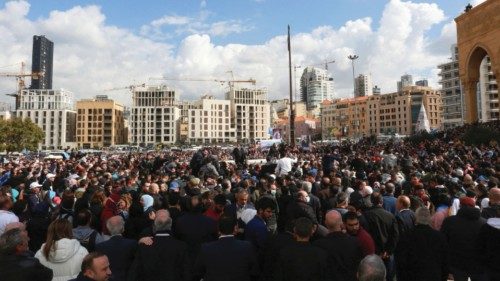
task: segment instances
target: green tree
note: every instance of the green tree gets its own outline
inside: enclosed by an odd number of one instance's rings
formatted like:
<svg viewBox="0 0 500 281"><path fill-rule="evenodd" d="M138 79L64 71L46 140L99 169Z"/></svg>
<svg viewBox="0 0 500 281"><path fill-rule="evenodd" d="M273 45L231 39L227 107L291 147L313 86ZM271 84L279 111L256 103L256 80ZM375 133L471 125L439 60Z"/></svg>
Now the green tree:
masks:
<svg viewBox="0 0 500 281"><path fill-rule="evenodd" d="M35 124L29 119L14 118L7 120L0 120L0 151L6 150L7 152L20 151L24 149L31 150L35 150L38 148L38 144L43 140L45 134L42 129Z"/></svg>

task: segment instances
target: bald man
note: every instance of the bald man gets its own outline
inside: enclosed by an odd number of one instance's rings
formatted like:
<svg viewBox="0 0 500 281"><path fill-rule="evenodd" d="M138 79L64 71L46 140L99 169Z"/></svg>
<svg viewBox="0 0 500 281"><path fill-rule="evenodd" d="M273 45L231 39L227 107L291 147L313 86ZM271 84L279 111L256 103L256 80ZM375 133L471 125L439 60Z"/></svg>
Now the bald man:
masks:
<svg viewBox="0 0 500 281"><path fill-rule="evenodd" d="M397 198L396 205L397 214L396 212L396 218L398 225L399 235L403 235L414 227L416 219L415 218L415 214L410 208L411 202L409 196L402 195Z"/></svg>
<svg viewBox="0 0 500 281"><path fill-rule="evenodd" d="M491 188L489 192L489 206L483 209L481 216L486 219L493 218L495 218L497 210L500 206L500 188L494 187L496 188Z"/></svg>
<svg viewBox="0 0 500 281"><path fill-rule="evenodd" d="M325 238L315 241L313 244L325 250L328 254L328 266L329 270L328 275L328 280L340 280L357 281L356 277L357 267L363 257L362 250L356 238L342 232L343 224L341 214L335 210L330 210L325 217L325 225L328 229L329 233Z"/></svg>
<svg viewBox="0 0 500 281"><path fill-rule="evenodd" d="M106 226L110 233L111 237L108 241L96 244L95 249L98 252L105 254L108 258L113 275L109 280L126 280L128 272L134 260L134 256L137 249L137 243L135 240L124 238L123 235L125 222L121 216L113 216L106 221Z"/></svg>

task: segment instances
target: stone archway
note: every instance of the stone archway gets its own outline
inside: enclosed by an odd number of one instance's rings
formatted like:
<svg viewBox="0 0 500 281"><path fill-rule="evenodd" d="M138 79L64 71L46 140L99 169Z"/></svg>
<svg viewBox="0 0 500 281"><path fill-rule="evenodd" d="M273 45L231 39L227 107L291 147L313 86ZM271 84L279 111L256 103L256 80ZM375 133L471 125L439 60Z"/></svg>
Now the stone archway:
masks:
<svg viewBox="0 0 500 281"><path fill-rule="evenodd" d="M500 12L500 1L494 0L488 0L456 18L455 20L457 27L457 41L459 61L459 73L461 82L463 86L463 92L466 110L465 122L470 123L478 121L476 92L479 79L479 67L483 58L487 55L490 57L492 70L496 77L497 85L500 80Z"/></svg>

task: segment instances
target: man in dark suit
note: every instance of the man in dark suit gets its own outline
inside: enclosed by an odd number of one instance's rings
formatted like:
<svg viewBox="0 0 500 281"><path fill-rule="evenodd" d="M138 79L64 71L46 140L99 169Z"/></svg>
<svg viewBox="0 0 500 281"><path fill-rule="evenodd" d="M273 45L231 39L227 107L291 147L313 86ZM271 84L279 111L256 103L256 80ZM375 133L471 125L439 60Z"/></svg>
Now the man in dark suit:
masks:
<svg viewBox="0 0 500 281"><path fill-rule="evenodd" d="M325 217L325 224L328 229L329 233L325 238L315 241L314 245L324 250L328 253L328 280L351 281L355 281L357 280L356 276L357 268L363 256L361 247L356 238L342 232L342 218L339 212L335 210L330 210Z"/></svg>
<svg viewBox="0 0 500 281"><path fill-rule="evenodd" d="M237 240L234 236L237 231L237 226L236 219L231 216L222 216L218 222L220 235L219 240L202 245L201 251L195 264L194 272L195 280L213 281L235 280L244 281L257 280L260 273L256 254L254 249L250 242Z"/></svg>
<svg viewBox="0 0 500 281"><path fill-rule="evenodd" d="M323 250L310 244L309 240L315 231L315 224L308 218L302 217L295 220L294 227L294 231L296 242L282 249L278 260L275 275L275 280L278 281L312 280L317 281L328 280L327 269L327 253Z"/></svg>
<svg viewBox="0 0 500 281"><path fill-rule="evenodd" d="M393 266L393 255L399 235L398 226L395 216L388 212L382 208L383 200L382 195L378 192L374 192L371 196L372 207L368 208L364 213L367 224L367 230L372 237L375 243L375 253L383 258L387 271L387 280L392 280L394 275Z"/></svg>
<svg viewBox="0 0 500 281"><path fill-rule="evenodd" d="M395 257L397 277L397 281L410 281L425 280L446 281L448 276L447 253L446 239L444 235L430 227L431 218L429 209L421 206L416 212L416 226L412 229L402 235L395 252Z"/></svg>
<svg viewBox="0 0 500 281"><path fill-rule="evenodd" d="M409 196L402 195L397 198L396 205L397 212L396 214L396 218L398 225L398 231L400 236L414 228L415 222L415 214L410 208L411 202Z"/></svg>
<svg viewBox="0 0 500 281"><path fill-rule="evenodd" d="M188 254L192 265L199 253L202 243L210 242L216 239L217 235L217 225L216 221L203 215L201 207L201 200L199 196L193 196L187 200L187 213L178 218L174 232L176 238L184 242L188 245Z"/></svg>
<svg viewBox="0 0 500 281"><path fill-rule="evenodd" d="M155 234L152 245L140 244L128 280L137 280L170 281L185 281L192 280L191 268L188 256L187 244L174 238L170 234L172 224L172 220L167 210L159 210L156 213L153 229Z"/></svg>
<svg viewBox="0 0 500 281"><path fill-rule="evenodd" d="M124 230L124 219L120 216L113 216L105 224L111 235L110 239L104 242L96 244L95 249L98 252L105 254L108 258L113 275L110 280L116 281L126 280L128 271L134 260L135 253L137 248L137 243L135 240L124 238L122 234Z"/></svg>

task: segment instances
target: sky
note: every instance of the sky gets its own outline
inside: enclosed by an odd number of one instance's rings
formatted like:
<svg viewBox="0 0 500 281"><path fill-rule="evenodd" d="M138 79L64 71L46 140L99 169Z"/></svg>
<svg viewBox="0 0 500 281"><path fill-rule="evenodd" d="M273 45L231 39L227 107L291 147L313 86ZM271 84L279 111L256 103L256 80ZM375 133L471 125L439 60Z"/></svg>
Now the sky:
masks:
<svg viewBox="0 0 500 281"><path fill-rule="evenodd" d="M97 1L55 0L10 1L0 0L0 72L18 72L22 61L31 69L32 35L44 35L54 43L53 89L63 88L73 92L76 100L105 94L125 105L131 105L131 94L125 88L131 85L164 83L178 92L181 100L194 100L207 93L222 99L228 85L212 80L257 80L256 86L241 84L247 87L267 88L269 99L286 98L289 94L287 38L287 24L291 27L292 64L298 66L292 75L298 81L303 70L307 66L324 67L324 61L336 61L328 65L328 72L335 80L335 97L352 97L353 87L351 62L347 57L354 54L360 56L355 62L355 74L371 74L373 83L381 88L383 93L393 92L401 75L412 73L414 80L428 79L431 86L439 88L437 64L449 61L451 44L456 43L456 29L453 19L462 13L467 4L478 5L485 0L430 0L424 1L386 0L313 0L306 1L282 0L108 0ZM0 77L0 102L13 102L6 94L16 91L16 80L10 77ZM155 80L154 77L166 77L173 80Z"/></svg>

